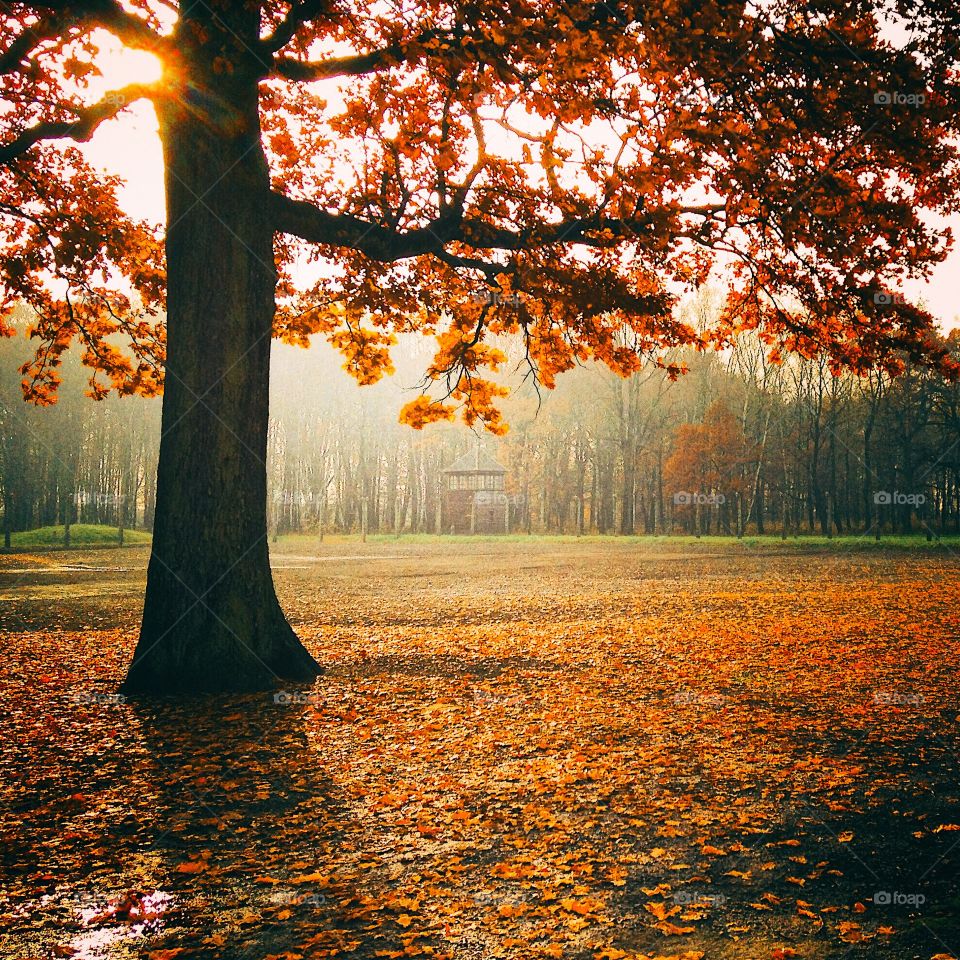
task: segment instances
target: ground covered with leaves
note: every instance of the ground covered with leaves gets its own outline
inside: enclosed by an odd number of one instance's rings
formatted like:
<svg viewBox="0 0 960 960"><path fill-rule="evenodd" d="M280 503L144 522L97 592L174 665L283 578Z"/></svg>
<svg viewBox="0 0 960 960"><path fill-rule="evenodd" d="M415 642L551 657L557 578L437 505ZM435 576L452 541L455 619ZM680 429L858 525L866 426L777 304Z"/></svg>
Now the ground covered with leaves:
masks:
<svg viewBox="0 0 960 960"><path fill-rule="evenodd" d="M774 545L753 546L388 541L368 544L291 542L275 551L279 592L293 623L328 671L313 687L191 702L126 702L114 693L132 652L146 557L145 548L11 556L0 559L0 616L3 620L0 953L4 958L392 958L631 960L635 958L960 958L960 773L957 755L958 560L951 552L812 552Z"/></svg>

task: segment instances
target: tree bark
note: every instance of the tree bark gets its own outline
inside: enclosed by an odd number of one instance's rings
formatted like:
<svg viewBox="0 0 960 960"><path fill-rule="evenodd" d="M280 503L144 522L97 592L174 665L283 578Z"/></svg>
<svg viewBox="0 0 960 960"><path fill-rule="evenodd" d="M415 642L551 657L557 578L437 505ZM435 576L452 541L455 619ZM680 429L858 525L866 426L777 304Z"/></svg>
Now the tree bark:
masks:
<svg viewBox="0 0 960 960"><path fill-rule="evenodd" d="M267 218L268 169L260 141L256 69L236 68L229 80L213 74L213 58L245 38L252 49L260 17L255 5L220 7L216 19L202 3L190 4L183 23L185 77L181 93L158 108L165 163L167 200L168 342L153 544L140 637L123 690L132 693L172 693L268 690L280 680L309 682L322 672L288 625L275 594L269 563L266 518L266 470L269 368L276 276L273 255L273 226Z"/></svg>

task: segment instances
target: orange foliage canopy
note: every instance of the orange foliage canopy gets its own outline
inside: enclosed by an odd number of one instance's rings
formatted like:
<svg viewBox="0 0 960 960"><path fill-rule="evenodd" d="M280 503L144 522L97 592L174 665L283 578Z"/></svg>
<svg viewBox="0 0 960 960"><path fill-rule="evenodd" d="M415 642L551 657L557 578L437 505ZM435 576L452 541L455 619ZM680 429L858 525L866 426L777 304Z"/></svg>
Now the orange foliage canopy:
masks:
<svg viewBox="0 0 960 960"><path fill-rule="evenodd" d="M880 3L858 0L750 4L736 0L610 1L490 0L353 3L336 0L264 1L258 45L224 41L188 79L182 69L184 43L207 46L182 6L157 0L5 4L0 62L0 319L24 301L36 312L37 355L23 370L29 399L52 402L62 351L78 340L93 374L92 393L159 391L164 357L162 228L132 221L117 205L117 180L93 170L74 146L139 98L216 101L218 86L248 80L259 85L263 139L271 162L272 192L261 199L275 230L279 278L276 335L294 343L322 333L344 352L347 368L366 384L388 371L396 333L418 331L438 338L428 378L445 387L447 404L423 395L403 412L414 427L459 412L497 432L505 428L495 407L504 390L490 379L505 358L489 339L505 334L523 337L529 366L546 387L572 365L593 358L626 376L648 358L679 372L665 351L682 345L722 345L743 329L757 329L776 358L782 351L827 352L835 368L896 367L904 354L953 372L929 315L896 295L904 278L924 276L945 255L949 239L923 213L957 211L957 85L950 44L959 16L949 3L901 3L905 21L885 39ZM162 58L166 77L156 85L136 84L91 103L88 83L99 73L99 30ZM675 316L676 298L715 271L729 274L734 292L717 326L696 331ZM323 280L297 290L295 264L321 260Z"/></svg>
<svg viewBox="0 0 960 960"><path fill-rule="evenodd" d="M674 445L674 451L664 465L664 477L669 488L704 493L747 493L752 470L757 458L757 450L746 436L740 423L722 401L716 401L705 413L702 424L686 423L679 426Z"/></svg>

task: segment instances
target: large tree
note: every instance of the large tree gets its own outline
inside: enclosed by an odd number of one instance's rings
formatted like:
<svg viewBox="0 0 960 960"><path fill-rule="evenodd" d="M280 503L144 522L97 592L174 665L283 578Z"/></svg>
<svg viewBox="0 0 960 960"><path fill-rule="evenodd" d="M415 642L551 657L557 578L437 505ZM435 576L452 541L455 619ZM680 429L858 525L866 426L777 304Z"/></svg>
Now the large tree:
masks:
<svg viewBox="0 0 960 960"><path fill-rule="evenodd" d="M835 367L894 369L904 355L943 365L928 315L897 296L904 278L922 276L945 255L946 238L923 212L956 210L954 59L949 52L958 19L947 4L828 0L818 2L502 0L383 0L369 4L324 0L81 0L60 3L4 3L0 132L0 271L4 312L26 302L35 312L36 359L23 369L27 399L52 402L62 353L79 342L93 392L164 393L155 530L141 635L125 688L131 691L247 690L316 676L320 669L296 638L277 603L268 563L265 460L271 335L302 343L317 332L332 340L362 383L388 372L394 333L418 330L438 337L437 357L427 373L443 396L420 395L402 410L413 427L457 414L499 432L496 334L522 336L531 368L545 386L577 362L596 357L624 376L677 345L721 345L743 328L758 329L772 352L826 353ZM165 166L166 230L131 220L118 204L118 180L90 166L76 146L141 98L156 108ZM161 59L164 78L92 97L107 36ZM676 319L675 300L712 270L730 274L734 293L718 326L696 330ZM321 260L321 283L296 290L307 259Z"/></svg>

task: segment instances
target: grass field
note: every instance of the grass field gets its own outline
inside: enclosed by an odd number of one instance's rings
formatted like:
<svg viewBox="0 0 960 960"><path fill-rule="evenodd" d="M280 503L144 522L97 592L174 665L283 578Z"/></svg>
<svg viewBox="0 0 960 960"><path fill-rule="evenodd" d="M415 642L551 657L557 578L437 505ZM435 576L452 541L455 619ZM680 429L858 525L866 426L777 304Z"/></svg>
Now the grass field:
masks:
<svg viewBox="0 0 960 960"><path fill-rule="evenodd" d="M0 724L0 832L4 877L0 905L0 957L233 958L407 957L729 960L727 958L960 958L960 762L957 755L960 559L954 546L848 544L710 539L348 539L284 538L273 550L278 592L297 630L328 671L312 688L196 702L125 702L114 693L133 648L148 551L142 548L16 554L0 558L0 613L6 633Z"/></svg>
<svg viewBox="0 0 960 960"><path fill-rule="evenodd" d="M60 525L39 528L11 533L11 552L21 552L33 550L63 549L64 541L64 527ZM70 528L71 548L114 547L118 545L119 532L117 527L91 524L72 524ZM137 545L149 543L151 539L150 534L137 530L124 530L124 545Z"/></svg>
<svg viewBox="0 0 960 960"><path fill-rule="evenodd" d="M876 550L899 549L926 550L960 550L960 534L928 539L924 533L884 535L878 541L873 534L830 537L805 534L783 538L779 534L747 535L742 538L715 535L696 537L688 535L597 535L517 534L484 536L420 534L403 533L399 536L392 534L370 534L366 541L370 543L397 543L426 545L459 544L536 544L540 545L569 544L593 545L606 544L657 549L667 546L695 548L700 545L737 549L798 550ZM280 552L298 547L312 550L318 544L343 544L362 541L358 534L327 535L322 542L314 535L298 534L280 536L278 543Z"/></svg>
<svg viewBox="0 0 960 960"><path fill-rule="evenodd" d="M420 534L405 533L400 535L381 533L369 535L365 542L358 534L334 534L325 536L322 541L314 534L286 534L273 541L276 552L304 551L315 552L318 547L354 543L397 543L422 545L503 543L520 544L616 544L655 549L668 545L675 547L719 546L732 550L886 550L897 549L947 552L960 550L960 535L948 534L940 538L928 537L923 533L904 535L883 535L879 541L872 535L847 535L834 537L806 534L781 538L778 534L748 535L738 539L730 536L644 535L627 536L601 535L512 534L483 537L479 536ZM61 524L11 534L11 553L63 549L64 529ZM118 546L118 528L91 524L73 524L71 528L71 549L80 549ZM150 544L150 533L138 530L124 530L124 546Z"/></svg>

